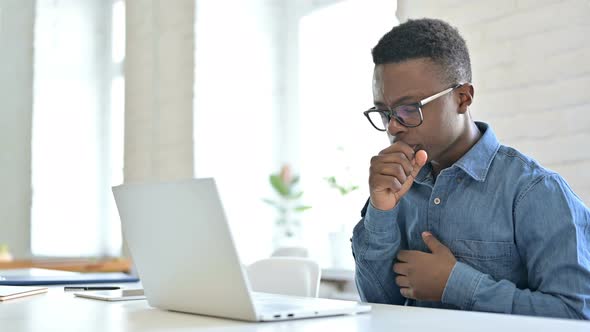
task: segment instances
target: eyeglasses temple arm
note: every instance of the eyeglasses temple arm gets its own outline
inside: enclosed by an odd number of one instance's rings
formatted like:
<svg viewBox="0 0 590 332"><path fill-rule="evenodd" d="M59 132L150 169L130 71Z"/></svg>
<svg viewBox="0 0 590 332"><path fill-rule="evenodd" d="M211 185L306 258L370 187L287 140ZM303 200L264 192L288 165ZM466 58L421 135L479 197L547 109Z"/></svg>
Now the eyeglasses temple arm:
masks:
<svg viewBox="0 0 590 332"><path fill-rule="evenodd" d="M420 101L420 106L423 106L432 101L449 92L455 88L451 87L436 94L432 96L426 98Z"/></svg>
<svg viewBox="0 0 590 332"><path fill-rule="evenodd" d="M424 99L419 102L420 106L423 106L428 103L438 98L443 95L448 93L453 90L461 86L463 84L458 84L454 86L440 92L432 96L428 97Z"/></svg>

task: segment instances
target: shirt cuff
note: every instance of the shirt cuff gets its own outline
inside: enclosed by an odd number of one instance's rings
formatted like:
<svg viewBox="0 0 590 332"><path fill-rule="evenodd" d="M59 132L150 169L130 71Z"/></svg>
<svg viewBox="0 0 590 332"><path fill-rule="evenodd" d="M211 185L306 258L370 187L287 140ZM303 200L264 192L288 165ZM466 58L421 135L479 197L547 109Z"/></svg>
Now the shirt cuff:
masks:
<svg viewBox="0 0 590 332"><path fill-rule="evenodd" d="M364 221L364 225L367 230L371 232L383 233L384 232L391 232L392 223L397 219L398 210L397 207L389 210L380 210L376 208L370 203L369 204L365 216Z"/></svg>
<svg viewBox="0 0 590 332"><path fill-rule="evenodd" d="M451 304L456 306L463 310L470 310L473 305L473 300L474 294L484 274L465 264L460 262L456 262L447 281L447 283L443 292L441 301L446 304Z"/></svg>

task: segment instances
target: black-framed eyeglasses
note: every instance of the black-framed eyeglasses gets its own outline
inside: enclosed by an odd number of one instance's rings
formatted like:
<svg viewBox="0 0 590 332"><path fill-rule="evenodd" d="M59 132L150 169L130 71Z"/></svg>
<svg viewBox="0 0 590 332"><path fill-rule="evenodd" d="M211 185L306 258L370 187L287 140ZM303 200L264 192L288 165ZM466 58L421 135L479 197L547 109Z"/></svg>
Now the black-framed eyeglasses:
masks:
<svg viewBox="0 0 590 332"><path fill-rule="evenodd" d="M363 113L374 128L380 131L387 131L387 128L392 118L396 119L401 124L406 127L411 128L420 126L423 121L422 107L434 100L449 93L462 85L463 84L457 84L451 87L415 103L397 106L392 109L384 110L380 110L375 107L373 107Z"/></svg>

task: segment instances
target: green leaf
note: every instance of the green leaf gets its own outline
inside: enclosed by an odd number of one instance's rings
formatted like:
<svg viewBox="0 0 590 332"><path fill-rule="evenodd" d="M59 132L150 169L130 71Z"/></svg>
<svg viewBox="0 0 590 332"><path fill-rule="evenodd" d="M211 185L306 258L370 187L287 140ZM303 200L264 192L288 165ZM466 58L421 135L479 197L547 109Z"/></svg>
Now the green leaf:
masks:
<svg viewBox="0 0 590 332"><path fill-rule="evenodd" d="M269 199L263 198L262 200L266 203L272 206L277 208L279 207L279 203L275 201Z"/></svg>
<svg viewBox="0 0 590 332"><path fill-rule="evenodd" d="M353 191L358 189L360 187L356 185L353 185L347 188L341 187L339 187L339 188L342 195L346 195Z"/></svg>
<svg viewBox="0 0 590 332"><path fill-rule="evenodd" d="M283 182L279 176L275 174L271 175L269 179L272 186L279 195L284 197L288 195L289 193L289 189Z"/></svg>
<svg viewBox="0 0 590 332"><path fill-rule="evenodd" d="M330 186L330 187L338 190L340 194L344 196L355 190L356 190L360 187L357 185L351 185L347 187L341 185L337 183L335 176L331 176L329 177L325 177L324 180L326 180Z"/></svg>
<svg viewBox="0 0 590 332"><path fill-rule="evenodd" d="M297 212L301 212L305 211L312 208L310 207L312 206L298 206L293 209Z"/></svg>
<svg viewBox="0 0 590 332"><path fill-rule="evenodd" d="M293 193L295 194L289 194L288 196L284 197L289 200L296 200L302 197L303 193L302 190L301 192Z"/></svg>
<svg viewBox="0 0 590 332"><path fill-rule="evenodd" d="M335 186L336 184L336 180L334 176L329 176L331 177L327 177L323 178L332 186Z"/></svg>

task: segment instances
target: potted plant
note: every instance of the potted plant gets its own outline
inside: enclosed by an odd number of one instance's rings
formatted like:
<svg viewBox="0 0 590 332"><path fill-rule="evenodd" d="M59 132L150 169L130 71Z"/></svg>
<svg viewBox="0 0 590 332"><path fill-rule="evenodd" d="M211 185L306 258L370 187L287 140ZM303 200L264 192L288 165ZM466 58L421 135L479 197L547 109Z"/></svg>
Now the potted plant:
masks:
<svg viewBox="0 0 590 332"><path fill-rule="evenodd" d="M351 230L347 228L343 223L338 230L333 231L328 234L333 268L352 270L354 266L354 261L352 260L350 242ZM337 191L341 198L339 201L346 205L354 204L347 199L351 193L359 189L358 185L348 183L346 184L335 176L324 177L324 179L330 187Z"/></svg>
<svg viewBox="0 0 590 332"><path fill-rule="evenodd" d="M273 245L275 249L282 246L287 246L300 245L302 228L299 216L302 212L311 208L311 206L300 204L303 192L297 188L299 181L299 176L292 174L290 166L285 164L278 173L274 173L269 176L269 181L277 197L276 199L262 199L268 204L275 208L277 212L277 218L274 224L273 235Z"/></svg>

